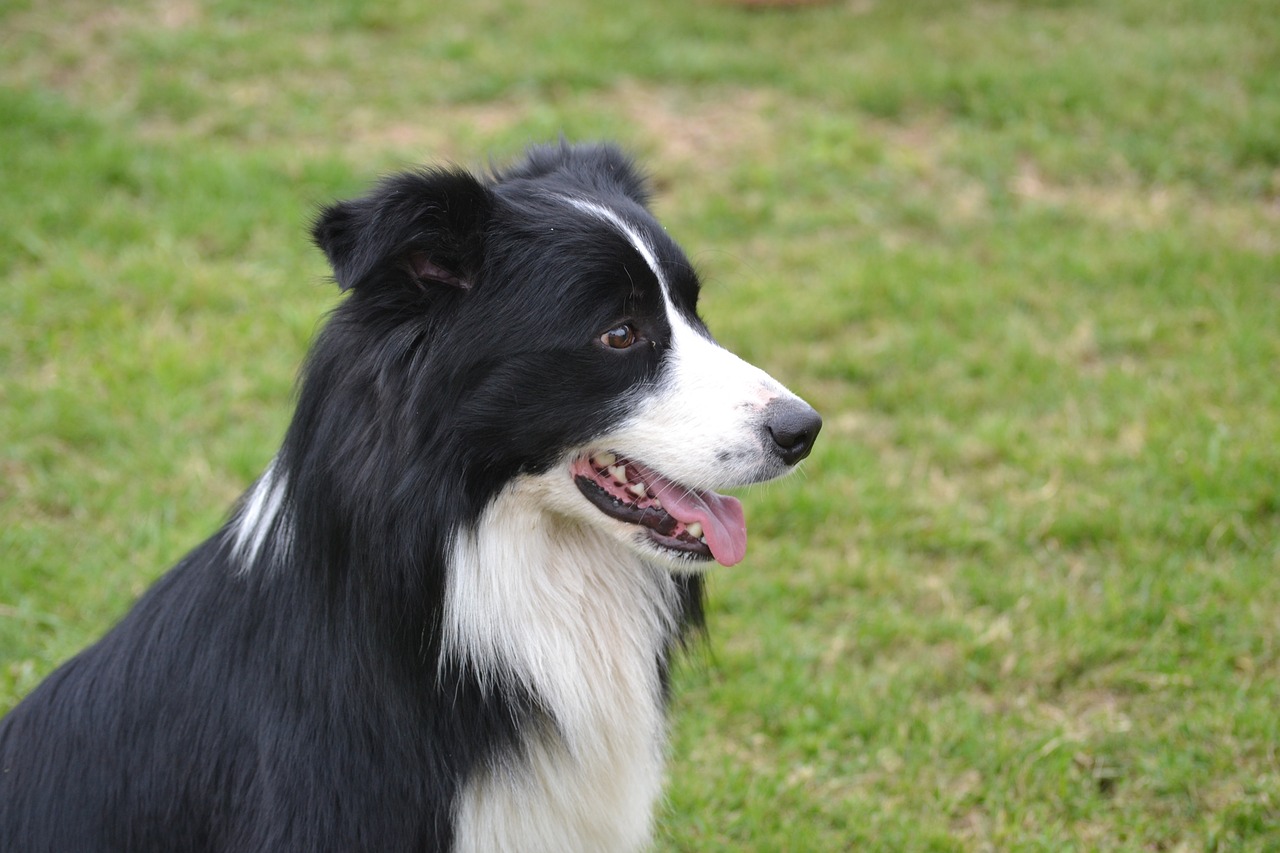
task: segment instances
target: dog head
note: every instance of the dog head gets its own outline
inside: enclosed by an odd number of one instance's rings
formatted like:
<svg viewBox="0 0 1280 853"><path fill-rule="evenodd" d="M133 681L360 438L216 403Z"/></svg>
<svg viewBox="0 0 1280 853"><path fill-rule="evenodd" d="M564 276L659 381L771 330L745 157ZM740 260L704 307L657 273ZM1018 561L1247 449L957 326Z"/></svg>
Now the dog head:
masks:
<svg viewBox="0 0 1280 853"><path fill-rule="evenodd" d="M786 474L808 454L822 422L816 412L775 380L717 345L697 312L699 280L687 257L648 211L646 183L629 160L611 146L557 146L536 148L518 165L482 179L462 171L422 171L390 177L365 197L325 208L312 229L342 288L350 291L313 355L308 374L342 382L358 399L332 415L324 434L336 436L346 476L382 477L387 501L428 501L425 489L445 487L464 493L473 516L516 478L537 478L546 510L598 529L645 558L679 569L696 569L713 559L731 565L743 558L746 536L740 503L717 492ZM354 463L378 452L400 461L394 470ZM425 482L443 458L449 460L448 482ZM362 483L332 483L335 493Z"/></svg>

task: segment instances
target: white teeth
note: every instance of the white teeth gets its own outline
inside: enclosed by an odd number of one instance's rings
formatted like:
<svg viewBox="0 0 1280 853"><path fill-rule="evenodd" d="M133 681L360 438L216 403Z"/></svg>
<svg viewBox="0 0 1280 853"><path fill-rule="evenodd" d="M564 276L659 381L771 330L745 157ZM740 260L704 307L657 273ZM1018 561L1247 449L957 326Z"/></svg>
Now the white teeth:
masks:
<svg viewBox="0 0 1280 853"><path fill-rule="evenodd" d="M658 509L662 509L662 505L660 500L655 497L652 501L652 506Z"/></svg>
<svg viewBox="0 0 1280 853"><path fill-rule="evenodd" d="M616 455L610 452L601 452L591 456L591 462L600 468L608 468L616 464L617 459Z"/></svg>
<svg viewBox="0 0 1280 853"><path fill-rule="evenodd" d="M628 481L625 465L612 465L607 468L608 472L615 482L621 485L626 484Z"/></svg>
<svg viewBox="0 0 1280 853"><path fill-rule="evenodd" d="M686 526L686 531L692 538L701 538L703 534L703 529L701 523L697 522L692 522Z"/></svg>
<svg viewBox="0 0 1280 853"><path fill-rule="evenodd" d="M645 498L647 491L645 484L641 482L637 482L628 486L628 491L639 498Z"/></svg>

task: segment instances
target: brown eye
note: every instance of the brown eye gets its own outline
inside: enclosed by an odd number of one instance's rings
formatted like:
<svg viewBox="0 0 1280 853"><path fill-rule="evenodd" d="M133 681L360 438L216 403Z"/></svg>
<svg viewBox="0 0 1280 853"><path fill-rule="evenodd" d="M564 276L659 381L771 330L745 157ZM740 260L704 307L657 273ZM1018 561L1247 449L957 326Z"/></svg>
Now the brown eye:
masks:
<svg viewBox="0 0 1280 853"><path fill-rule="evenodd" d="M635 330L630 324L622 324L602 334L599 340L606 346L615 349L625 349L633 345L637 338Z"/></svg>

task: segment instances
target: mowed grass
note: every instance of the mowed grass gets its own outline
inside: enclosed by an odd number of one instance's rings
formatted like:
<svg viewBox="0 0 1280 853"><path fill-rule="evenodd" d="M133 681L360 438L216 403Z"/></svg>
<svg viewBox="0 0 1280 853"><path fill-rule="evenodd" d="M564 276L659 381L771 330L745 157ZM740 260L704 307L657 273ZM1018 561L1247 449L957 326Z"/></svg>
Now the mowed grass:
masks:
<svg viewBox="0 0 1280 853"><path fill-rule="evenodd" d="M504 161L532 141L613 137L643 157L658 182L658 213L703 269L705 315L722 341L808 397L827 417L820 445L796 478L744 493L752 536L748 561L711 577L710 641L678 673L668 794L659 829L660 850L1273 850L1280 845L1280 18L1271 2L848 2L788 10L746 10L718 2L405 3L91 2L7 3L0 13L0 711L108 627L155 577L210 532L275 450L289 416L292 382L310 336L338 296L304 230L315 207L406 163Z"/></svg>

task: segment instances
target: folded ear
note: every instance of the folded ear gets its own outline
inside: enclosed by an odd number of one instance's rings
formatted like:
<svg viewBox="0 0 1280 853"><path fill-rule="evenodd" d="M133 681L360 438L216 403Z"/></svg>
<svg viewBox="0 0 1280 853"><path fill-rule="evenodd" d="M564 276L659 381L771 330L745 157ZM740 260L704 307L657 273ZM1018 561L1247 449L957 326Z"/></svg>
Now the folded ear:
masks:
<svg viewBox="0 0 1280 853"><path fill-rule="evenodd" d="M399 286L409 283L446 286L466 290L471 287L483 263L483 236L491 214L492 194L476 177L461 171L422 171L396 175L383 180L374 190L362 198L334 203L322 210L311 228L314 241L326 254L341 289Z"/></svg>

